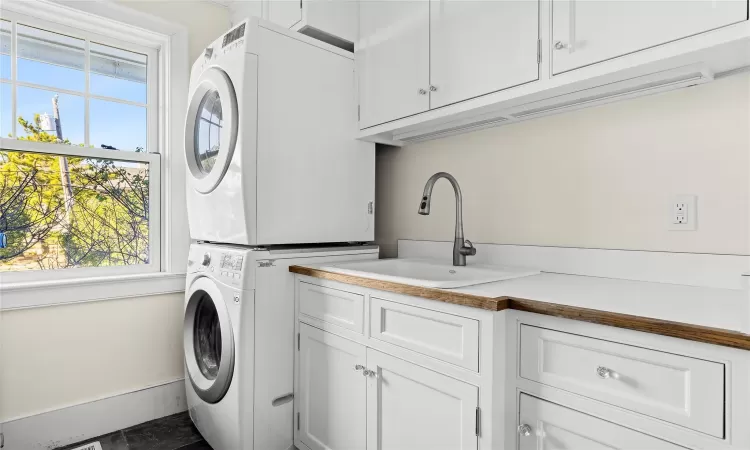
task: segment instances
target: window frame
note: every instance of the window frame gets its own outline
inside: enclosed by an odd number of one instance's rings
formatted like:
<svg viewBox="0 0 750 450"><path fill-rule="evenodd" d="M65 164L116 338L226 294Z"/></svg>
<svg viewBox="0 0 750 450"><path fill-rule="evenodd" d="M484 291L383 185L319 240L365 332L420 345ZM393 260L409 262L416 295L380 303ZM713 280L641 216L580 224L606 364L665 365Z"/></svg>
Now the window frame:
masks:
<svg viewBox="0 0 750 450"><path fill-rule="evenodd" d="M150 203L149 243L152 255L149 264L139 265L0 272L0 310L143 295L184 291L184 278L189 240L186 222L185 193L185 162L180 150L186 105L189 70L187 55L187 30L181 26L110 2L83 2L73 7L44 0L6 0L0 9L0 18L12 21L11 79L2 82L12 85L13 132L16 133L16 87L29 85L63 93L83 94L17 81L16 23L20 23L85 40L87 51L90 41L147 55L147 152L121 151L32 142L0 137L0 146L3 150L101 158L112 160L149 163ZM86 145L89 138L89 100L97 98L124 103L134 103L90 94L87 69L86 73L85 122ZM104 292L103 283L109 283L117 292ZM89 61L86 57L85 68L89 69Z"/></svg>

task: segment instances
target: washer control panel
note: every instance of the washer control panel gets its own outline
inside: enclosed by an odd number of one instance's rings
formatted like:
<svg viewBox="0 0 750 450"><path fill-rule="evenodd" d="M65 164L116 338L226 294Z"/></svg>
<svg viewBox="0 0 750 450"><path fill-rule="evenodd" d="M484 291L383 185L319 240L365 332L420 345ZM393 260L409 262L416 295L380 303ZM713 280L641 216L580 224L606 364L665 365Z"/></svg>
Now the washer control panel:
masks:
<svg viewBox="0 0 750 450"><path fill-rule="evenodd" d="M232 279L240 279L244 260L243 255L239 255L228 253L222 253L220 256L220 276Z"/></svg>

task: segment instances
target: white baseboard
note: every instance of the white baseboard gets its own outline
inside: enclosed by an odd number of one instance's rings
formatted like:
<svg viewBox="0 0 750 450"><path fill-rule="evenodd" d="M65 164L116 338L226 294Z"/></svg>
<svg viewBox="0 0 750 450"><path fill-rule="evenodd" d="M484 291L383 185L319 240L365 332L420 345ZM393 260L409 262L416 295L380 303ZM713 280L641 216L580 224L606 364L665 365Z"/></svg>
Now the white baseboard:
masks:
<svg viewBox="0 0 750 450"><path fill-rule="evenodd" d="M2 428L5 438L5 450L47 450L103 435L145 422L187 410L184 379L163 384L102 399L9 421L2 424Z"/></svg>
<svg viewBox="0 0 750 450"><path fill-rule="evenodd" d="M476 263L535 268L545 272L632 280L728 289L747 289L749 277L742 274L750 272L750 256L659 252L531 246L490 244L475 244L477 255L467 259ZM435 258L451 261L453 242L398 240L398 257L403 258Z"/></svg>

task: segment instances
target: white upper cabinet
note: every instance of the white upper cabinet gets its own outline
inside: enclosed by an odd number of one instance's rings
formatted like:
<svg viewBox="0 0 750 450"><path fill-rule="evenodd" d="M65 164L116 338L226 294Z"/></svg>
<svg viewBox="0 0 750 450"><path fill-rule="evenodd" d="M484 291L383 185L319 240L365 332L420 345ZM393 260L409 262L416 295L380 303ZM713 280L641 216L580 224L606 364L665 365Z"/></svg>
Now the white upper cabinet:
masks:
<svg viewBox="0 0 750 450"><path fill-rule="evenodd" d="M376 373L369 377L367 391L367 450L476 450L478 445L476 430L476 408L478 404L478 387L368 348L367 353L368 369Z"/></svg>
<svg viewBox="0 0 750 450"><path fill-rule="evenodd" d="M600 1L552 0L552 31L553 73L560 73L701 33L747 20L747 0L658 0L638 1L626 0Z"/></svg>
<svg viewBox="0 0 750 450"><path fill-rule="evenodd" d="M481 0L430 0L430 108L436 108L539 79L538 78L539 2L530 0L491 1Z"/></svg>
<svg viewBox="0 0 750 450"><path fill-rule="evenodd" d="M359 26L359 38L356 48L357 71L359 80L360 120L360 129L419 113L429 109L429 1L365 1L360 3Z"/></svg>

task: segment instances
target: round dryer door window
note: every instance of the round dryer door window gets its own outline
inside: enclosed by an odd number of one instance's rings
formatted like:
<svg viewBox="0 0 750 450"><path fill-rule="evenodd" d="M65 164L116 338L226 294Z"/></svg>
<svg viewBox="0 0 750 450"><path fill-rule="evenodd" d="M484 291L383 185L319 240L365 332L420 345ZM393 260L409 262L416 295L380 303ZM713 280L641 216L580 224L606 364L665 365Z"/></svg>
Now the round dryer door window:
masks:
<svg viewBox="0 0 750 450"><path fill-rule="evenodd" d="M185 310L184 327L184 341L186 369L193 389L200 398L209 403L217 403L222 399L231 385L234 368L234 339L231 321L227 307L216 284L208 278L203 277L195 281L191 286Z"/></svg>
<svg viewBox="0 0 750 450"><path fill-rule="evenodd" d="M221 135L221 131L224 125L223 120L221 100L219 93L215 90L210 90L204 96L198 108L198 123L195 128L194 135L194 154L199 170L206 174L211 172L215 164L220 151Z"/></svg>
<svg viewBox="0 0 750 450"><path fill-rule="evenodd" d="M213 66L204 71L194 86L191 94L185 129L185 143L186 159L191 178L189 183L200 193L209 193L217 187L226 172L232 159L237 139L238 127L238 110L236 94L230 79L225 72Z"/></svg>

